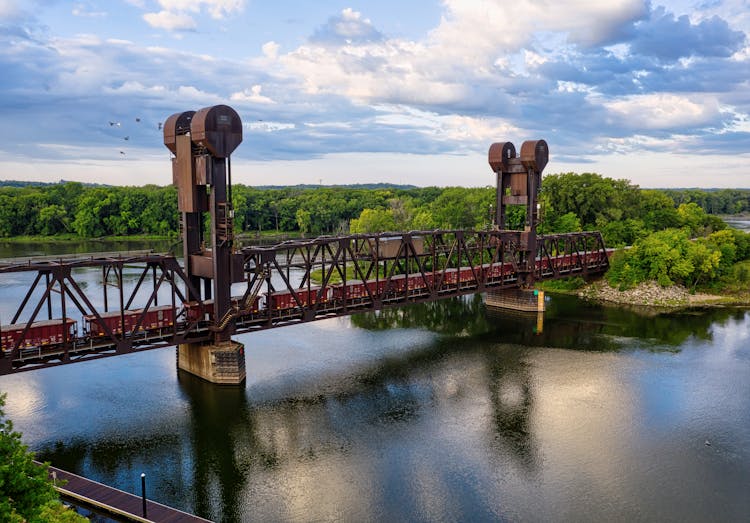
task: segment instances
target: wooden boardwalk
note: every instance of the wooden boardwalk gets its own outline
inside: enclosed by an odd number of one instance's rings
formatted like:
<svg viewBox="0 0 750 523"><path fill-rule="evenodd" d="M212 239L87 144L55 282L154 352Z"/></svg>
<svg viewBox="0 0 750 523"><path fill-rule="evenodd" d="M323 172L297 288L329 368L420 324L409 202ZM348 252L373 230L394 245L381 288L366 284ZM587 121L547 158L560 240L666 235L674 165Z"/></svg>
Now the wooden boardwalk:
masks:
<svg viewBox="0 0 750 523"><path fill-rule="evenodd" d="M147 518L142 517L143 511L142 498L137 496L82 477L72 473L50 466L49 468L50 476L56 479L59 484L61 479L68 483L55 487L62 497L93 509L110 513L114 516L130 521L143 522L163 522L210 523L210 521L166 506L153 501L147 500Z"/></svg>

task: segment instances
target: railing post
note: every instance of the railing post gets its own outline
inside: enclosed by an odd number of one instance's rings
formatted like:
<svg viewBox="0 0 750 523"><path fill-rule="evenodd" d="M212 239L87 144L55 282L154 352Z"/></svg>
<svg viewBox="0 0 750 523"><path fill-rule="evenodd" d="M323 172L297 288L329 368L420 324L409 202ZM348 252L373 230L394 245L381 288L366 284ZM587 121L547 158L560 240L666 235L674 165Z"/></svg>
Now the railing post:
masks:
<svg viewBox="0 0 750 523"><path fill-rule="evenodd" d="M142 508L143 518L147 518L147 510L146 487L146 477L145 473L141 473L141 478L142 502Z"/></svg>

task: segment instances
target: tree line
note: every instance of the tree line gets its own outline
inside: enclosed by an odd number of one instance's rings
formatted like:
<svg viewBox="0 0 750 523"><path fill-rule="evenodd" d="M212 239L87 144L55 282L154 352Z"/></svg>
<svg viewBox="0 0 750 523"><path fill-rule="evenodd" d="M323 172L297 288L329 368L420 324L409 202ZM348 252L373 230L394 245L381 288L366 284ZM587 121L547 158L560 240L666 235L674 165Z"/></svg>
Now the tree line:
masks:
<svg viewBox="0 0 750 523"><path fill-rule="evenodd" d="M179 215L177 211L177 194L174 186L160 187L152 185L141 187L89 186L75 182L67 182L58 184L30 185L22 187L0 187L0 237L29 236L55 236L63 234L85 238L95 238L107 236L123 236L140 234L166 236L177 233L179 226Z"/></svg>
<svg viewBox="0 0 750 523"><path fill-rule="evenodd" d="M544 176L540 196L540 221L538 229L541 234L600 230L608 247L633 246L615 259L607 278L622 289L650 279L668 285L676 282L694 289L721 281L750 282L750 254L750 234L728 230L717 214L747 212L750 208L750 190L642 189L626 180L616 180L592 173L564 173ZM354 186L259 188L235 184L232 193L236 231L247 234L274 232L312 236L331 234L444 229L490 229L495 210L495 188L429 187L385 187L366 188ZM142 187L90 186L74 182L56 184L0 186L0 237L66 235L83 238L137 235L177 236L179 229L176 188L150 185ZM508 207L508 228L522 228L525 218L525 206Z"/></svg>
<svg viewBox="0 0 750 523"><path fill-rule="evenodd" d="M351 186L260 188L235 184L232 198L235 211L235 230L248 233L280 232L312 236L324 234L437 229L484 229L491 227L495 201L495 187L472 188L452 187L378 187L373 189ZM718 230L722 224L715 214L750 210L750 190L644 190L626 180L616 180L591 173L565 173L544 176L541 192L541 233L601 230L609 246L629 245L653 232L672 227L693 226L696 221L707 230ZM53 184L10 186L7 181L0 189L0 237L69 235L84 238L137 235L175 236L179 230L176 188L151 185L140 187L90 186L75 182ZM524 207L510 207L508 214L511 229L523 226Z"/></svg>

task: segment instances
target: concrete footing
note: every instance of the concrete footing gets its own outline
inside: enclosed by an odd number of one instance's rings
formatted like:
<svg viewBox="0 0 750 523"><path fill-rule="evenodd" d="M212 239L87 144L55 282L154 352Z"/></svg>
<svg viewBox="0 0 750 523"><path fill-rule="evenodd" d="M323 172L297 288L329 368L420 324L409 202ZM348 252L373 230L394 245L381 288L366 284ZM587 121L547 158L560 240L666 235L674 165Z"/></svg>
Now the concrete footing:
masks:
<svg viewBox="0 0 750 523"><path fill-rule="evenodd" d="M198 343L180 344L177 349L177 362L178 368L216 384L237 385L242 384L246 378L244 344L231 340L224 342L202 344Z"/></svg>
<svg viewBox="0 0 750 523"><path fill-rule="evenodd" d="M489 307L529 312L543 312L545 308L544 291L540 290L510 289L504 290L491 290L486 293L485 304Z"/></svg>

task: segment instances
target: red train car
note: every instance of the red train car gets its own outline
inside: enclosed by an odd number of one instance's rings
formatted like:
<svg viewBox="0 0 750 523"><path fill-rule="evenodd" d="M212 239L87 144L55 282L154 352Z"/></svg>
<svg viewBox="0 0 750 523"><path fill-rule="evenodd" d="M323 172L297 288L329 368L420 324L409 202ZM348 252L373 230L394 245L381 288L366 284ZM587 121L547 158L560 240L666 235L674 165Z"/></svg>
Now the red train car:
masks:
<svg viewBox="0 0 750 523"><path fill-rule="evenodd" d="M348 282L347 285L337 285L332 288L332 297L336 300L343 300L345 296L347 301L351 301L369 297L371 295L375 296L379 294L378 289L382 290L384 287L382 281L378 282L374 280L370 280L366 282Z"/></svg>
<svg viewBox="0 0 750 523"><path fill-rule="evenodd" d="M433 284L434 278L433 273L425 273L423 277L422 273L410 275L408 281L408 289L413 291L416 290L425 290Z"/></svg>
<svg viewBox="0 0 750 523"><path fill-rule="evenodd" d="M186 320L190 323L198 321L204 321L210 318L213 312L213 300L207 300L203 301L191 301L185 302L184 307L186 315Z"/></svg>
<svg viewBox="0 0 750 523"><path fill-rule="evenodd" d="M67 318L65 322L61 319L44 320L32 323L26 335L18 348L41 347L55 345L63 342L63 338L67 328L67 339L69 340L75 337L77 333L77 324L75 320ZM17 324L5 325L0 326L1 347L3 351L8 351L12 350L21 338L26 327L26 323L21 323Z"/></svg>
<svg viewBox="0 0 750 523"><path fill-rule="evenodd" d="M267 295L267 299L268 307L273 310L283 310L298 307L298 304L291 292L288 290L272 292ZM295 289L302 306L305 306L317 303L326 303L330 298L331 288L324 289L318 302L318 296L321 286L314 286L309 289Z"/></svg>
<svg viewBox="0 0 750 523"><path fill-rule="evenodd" d="M407 287L407 280L406 275L402 274L392 276L389 284L384 284L386 293L403 294Z"/></svg>
<svg viewBox="0 0 750 523"><path fill-rule="evenodd" d="M175 317L175 311L171 305L166 305L149 308L144 317L138 329L140 331L150 331L170 327L174 325ZM111 330L113 334L118 335L123 333L123 324L120 311L112 311L100 315L104 324ZM107 334L103 326L99 324L95 315L85 315L83 319L85 331L92 337L103 336ZM134 331L142 314L142 309L136 310L128 310L124 312L124 332L128 334Z"/></svg>
<svg viewBox="0 0 750 523"><path fill-rule="evenodd" d="M170 327L174 325L175 317L175 309L170 305L152 307L148 309L139 329L149 331ZM140 314L142 310L139 310L135 313Z"/></svg>
<svg viewBox="0 0 750 523"><path fill-rule="evenodd" d="M395 275L391 277L390 281L386 279L373 280L369 280L365 282L350 282L346 286L338 285L333 288L333 298L337 300L343 300L345 291L347 301L354 301L372 296L380 296L397 294L403 294L407 288L411 291L427 289L434 281L434 277L432 273L426 273L423 278L422 274L411 274L408 278L403 274Z"/></svg>
<svg viewBox="0 0 750 523"><path fill-rule="evenodd" d="M471 267L461 267L459 273L460 281L461 283L476 282L477 278L475 277L475 273L473 272ZM477 267L475 271L479 272Z"/></svg>
<svg viewBox="0 0 750 523"><path fill-rule="evenodd" d="M449 285L454 285L458 283L458 270L454 268L449 268L442 271L443 277L443 283Z"/></svg>

